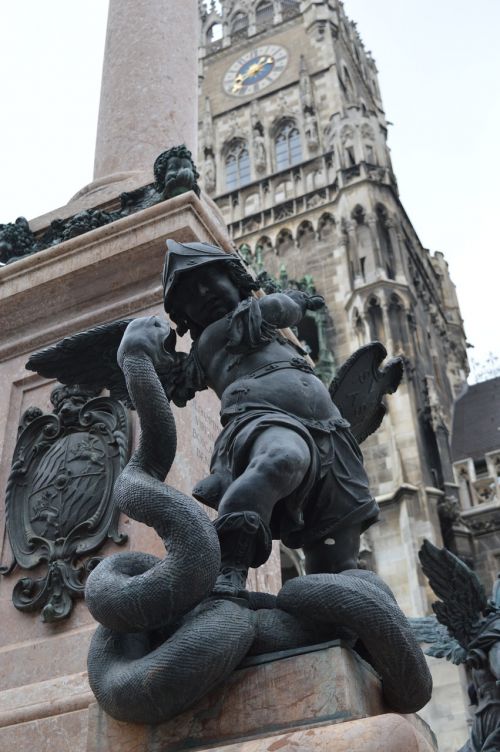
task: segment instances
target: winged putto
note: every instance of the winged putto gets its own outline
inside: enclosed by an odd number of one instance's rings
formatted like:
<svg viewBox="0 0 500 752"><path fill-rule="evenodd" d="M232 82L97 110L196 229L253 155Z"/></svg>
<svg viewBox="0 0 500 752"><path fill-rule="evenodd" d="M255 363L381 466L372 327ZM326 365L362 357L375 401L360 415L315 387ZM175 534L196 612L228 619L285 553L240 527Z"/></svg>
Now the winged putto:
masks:
<svg viewBox="0 0 500 752"><path fill-rule="evenodd" d="M164 540L169 554L160 562L145 554L123 554L106 558L90 575L86 597L90 610L104 626L96 633L89 659L89 674L96 697L113 716L152 723L177 714L230 672L248 654L308 645L343 633L362 642L381 674L387 702L402 712L411 712L428 701L431 679L411 629L386 585L374 573L357 570L360 534L378 519L378 505L371 494L358 443L379 427L384 413L383 396L396 390L403 372L399 358L379 367L387 352L379 342L360 349L340 370L329 391L317 377L304 352L281 333L324 304L322 297L293 290L257 297L258 285L237 257L207 243L182 244L169 240L163 276L164 306L180 337L189 331L193 343L188 354L175 351L175 334L160 317L118 321L75 335L31 357L27 367L59 381L105 387L138 410L142 432L139 446L115 486L116 505L127 514L154 527ZM197 483L192 495L219 512L214 524L192 499L163 483L175 455L175 426L168 402L184 406L196 393L210 387L220 399L221 432L214 445L209 476ZM168 696L153 708L149 686L142 703L136 699L146 677L163 682L170 679L150 665L161 657L147 640L143 662L134 657L134 672L122 660L128 644L121 639L109 640L110 633L163 629L169 638L161 648L183 660L182 651L172 640L172 625L181 625L175 635L207 631L207 638L180 643L195 650L206 670ZM307 576L287 583L277 597L250 593L246 586L248 567L258 567L269 559L273 537L304 551ZM112 599L113 583L122 580L125 571L130 573L127 588ZM403 677L407 670L420 678L409 688ZM144 583L141 573L151 569L159 572ZM200 655L210 645L210 659Z"/></svg>

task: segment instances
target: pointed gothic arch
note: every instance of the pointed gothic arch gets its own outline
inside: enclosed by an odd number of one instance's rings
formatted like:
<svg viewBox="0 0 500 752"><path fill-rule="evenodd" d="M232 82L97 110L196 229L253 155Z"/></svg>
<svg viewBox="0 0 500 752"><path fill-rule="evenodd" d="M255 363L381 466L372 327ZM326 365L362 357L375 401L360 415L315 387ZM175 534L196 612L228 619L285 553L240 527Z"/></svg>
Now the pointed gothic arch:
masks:
<svg viewBox="0 0 500 752"><path fill-rule="evenodd" d="M274 3L270 0L263 0L257 5L255 13L256 24L257 28L259 28L270 25L272 24L274 16Z"/></svg>
<svg viewBox="0 0 500 752"><path fill-rule="evenodd" d="M355 223L355 232L357 249L357 253L359 260L359 268L361 275L365 281L369 281L370 278L374 279L375 270L376 266L372 236L367 221L367 216L364 208L359 203L352 211L351 216Z"/></svg>
<svg viewBox="0 0 500 752"><path fill-rule="evenodd" d="M247 35L248 31L249 22L248 15L241 11L237 11L234 15L231 20L230 25L230 33L232 38L242 37Z"/></svg>
<svg viewBox="0 0 500 752"><path fill-rule="evenodd" d="M297 234L296 238L298 247L302 249L313 244L316 238L316 234L312 222L308 220L303 220L300 224L297 230Z"/></svg>
<svg viewBox="0 0 500 752"><path fill-rule="evenodd" d="M282 228L278 234L276 241L275 247L276 253L279 257L287 251L295 247L295 244L292 232L289 228Z"/></svg>
<svg viewBox="0 0 500 752"><path fill-rule="evenodd" d="M352 316L352 322L357 341L358 346L361 347L367 343L367 337L365 321L358 308L354 308Z"/></svg>
<svg viewBox="0 0 500 752"><path fill-rule="evenodd" d="M373 295L368 299L365 311L366 318L369 326L370 337L372 341L379 341L383 342L385 338L385 332L382 308L378 296Z"/></svg>
<svg viewBox="0 0 500 752"><path fill-rule="evenodd" d="M336 224L334 216L330 212L326 212L321 215L319 220L317 229L318 235L321 240L328 238L330 238L335 234Z"/></svg>
<svg viewBox="0 0 500 752"><path fill-rule="evenodd" d="M352 102L354 99L354 87L353 82L348 69L347 65L343 61L341 68L341 73L339 76L339 80L344 93L348 102Z"/></svg>
<svg viewBox="0 0 500 752"><path fill-rule="evenodd" d="M395 351L404 351L409 343L409 336L407 324L407 317L404 304L399 295L392 293L389 300L388 311L389 325L390 327L392 340L394 345Z"/></svg>
<svg viewBox="0 0 500 752"><path fill-rule="evenodd" d="M206 29L205 40L207 45L209 46L221 40L223 35L223 29L221 21L215 21Z"/></svg>
<svg viewBox="0 0 500 752"><path fill-rule="evenodd" d="M377 230L383 264L386 272L389 279L395 279L396 273L396 265L395 254L389 230L389 214L384 204L378 203L375 208L375 213L377 220Z"/></svg>

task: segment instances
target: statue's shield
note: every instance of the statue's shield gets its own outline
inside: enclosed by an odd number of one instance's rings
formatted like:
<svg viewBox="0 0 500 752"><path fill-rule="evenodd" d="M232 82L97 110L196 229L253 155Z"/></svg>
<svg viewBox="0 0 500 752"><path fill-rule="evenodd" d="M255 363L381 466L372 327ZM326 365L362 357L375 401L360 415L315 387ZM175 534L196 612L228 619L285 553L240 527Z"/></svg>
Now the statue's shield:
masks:
<svg viewBox="0 0 500 752"><path fill-rule="evenodd" d="M52 541L69 536L74 528L84 520L93 520L95 526L99 520L99 511L105 504L112 480L112 458L109 445L104 434L83 431L64 436L51 446L32 467L28 484L29 492L26 499L30 527L35 535Z"/></svg>
<svg viewBox="0 0 500 752"><path fill-rule="evenodd" d="M42 415L40 410L28 409L22 419L6 493L7 528L15 563L26 570L46 561L48 565L47 575L36 580L26 577L19 581L13 591L14 605L21 610L31 611L41 607L44 620L53 622L70 614L73 597L82 597L86 572L91 563L82 561L83 557L99 548L109 536L119 544L127 539L117 531L118 513L112 502L113 485L128 457L129 431L127 413L122 403L112 398L98 397L85 402L81 398L76 408L73 390L68 393L66 406L58 413ZM12 566L0 568L0 574L10 574Z"/></svg>

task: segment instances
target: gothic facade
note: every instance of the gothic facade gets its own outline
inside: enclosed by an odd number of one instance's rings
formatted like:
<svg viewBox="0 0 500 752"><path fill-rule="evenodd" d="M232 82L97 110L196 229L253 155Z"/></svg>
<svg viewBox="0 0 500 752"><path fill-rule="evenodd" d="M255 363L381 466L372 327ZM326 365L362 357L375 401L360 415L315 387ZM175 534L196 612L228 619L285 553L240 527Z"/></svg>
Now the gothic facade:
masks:
<svg viewBox="0 0 500 752"><path fill-rule="evenodd" d="M381 521L365 535L363 557L391 586L406 613L417 617L429 613L432 597L418 566L417 553L424 538L460 551L460 546L470 549L470 538L456 534L459 492L453 471L450 443L454 399L463 391L468 373L465 335L455 290L444 255L424 248L401 203L387 140L387 123L382 104L376 65L339 0L230 0L201 6L200 119L199 159L204 187L222 213L236 247L257 270L264 269L273 276L308 280L326 299L329 313L320 330L337 366L361 345L375 339L384 342L390 356L403 355L406 375L398 393L391 398L382 428L362 445L372 489L382 507Z"/></svg>
<svg viewBox="0 0 500 752"><path fill-rule="evenodd" d="M468 372L465 338L456 293L443 255L424 249L401 203L387 143L387 124L382 106L375 63L339 2L260 1L222 2L222 8L202 9L200 161L205 189L222 211L235 244L256 269L263 268L272 275L298 279L308 276L327 301L329 314L322 331L338 366L359 346L374 339L384 342L390 354L405 357L406 381L391 402L384 427L363 446L374 492L383 504L386 518L395 515L409 524L398 547L406 575L391 583L408 612L421 615L428 607L423 584L411 583L416 567L415 553L423 536L440 541L438 510L451 497L458 499L449 449L453 401L463 388ZM387 549L382 526L370 533L370 545L377 570L390 581L394 579L394 559L386 569L383 556ZM443 517L443 532L454 545ZM407 531L413 539L408 549Z"/></svg>

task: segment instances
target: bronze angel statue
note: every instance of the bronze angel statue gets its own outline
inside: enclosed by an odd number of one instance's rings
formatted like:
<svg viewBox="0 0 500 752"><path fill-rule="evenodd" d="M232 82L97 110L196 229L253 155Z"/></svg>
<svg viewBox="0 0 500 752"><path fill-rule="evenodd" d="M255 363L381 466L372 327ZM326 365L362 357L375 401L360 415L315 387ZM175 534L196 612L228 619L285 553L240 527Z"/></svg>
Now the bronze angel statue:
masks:
<svg viewBox="0 0 500 752"><path fill-rule="evenodd" d="M458 752L498 752L500 748L500 579L495 582L491 599L487 598L483 587L475 573L455 555L446 549L439 549L426 540L419 553L422 568L439 600L432 605L437 618L411 619L416 634L421 641L431 644L425 652L438 658L443 657L458 665L465 664L469 671L472 681L468 688L471 703L476 709L469 740Z"/></svg>
<svg viewBox="0 0 500 752"><path fill-rule="evenodd" d="M379 427L384 413L383 396L396 390L402 377L402 361L396 358L380 369L387 352L379 342L360 349L339 371L329 390L319 381L303 351L281 332L298 324L307 312L325 304L321 297L294 290L256 297L257 284L237 257L207 243L182 244L170 239L163 273L164 307L180 336L189 331L193 342L189 354L175 352L175 332L160 317L119 321L75 335L30 357L28 368L59 381L105 387L138 410L142 432L140 446L114 488L118 507L135 518L154 526L167 543L168 557L158 563L148 556L139 566L118 554L99 565L88 580L87 603L98 620L114 633L158 629L170 635L172 624L181 625L176 633L204 630L211 637L196 643L213 651L219 634L221 651L204 680L190 681L187 700L179 689L155 709L148 700L129 709L140 723L171 717L214 686L248 654L295 647L344 634L360 642L382 674L385 695L394 708L409 712L425 703L430 691L430 677L411 629L386 585L374 573L357 570L360 534L378 519L378 507L370 491L358 444ZM193 496L219 512L214 524L192 499L162 483L175 456L175 427L168 402L182 407L196 392L210 387L220 399L222 429L213 449L210 475L195 485ZM305 551L307 576L286 584L277 597L249 592L245 586L249 567L259 567L269 558L273 538ZM98 629L89 660L90 677L99 700L113 716L123 718L128 689L117 699L113 673L98 668L115 660L125 644L109 656L109 640ZM111 604L111 577L125 576L138 581L136 593L127 583L128 605L124 607L121 595ZM152 588L151 569L161 571L159 588L144 605L145 589ZM422 680L408 689L403 671L419 672ZM180 572L189 587L171 587ZM391 623L401 636L399 656ZM148 657L156 653L149 641L144 649ZM143 678L153 674L146 661Z"/></svg>

